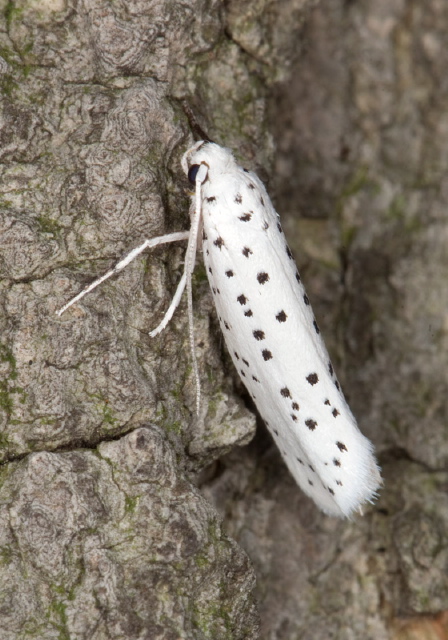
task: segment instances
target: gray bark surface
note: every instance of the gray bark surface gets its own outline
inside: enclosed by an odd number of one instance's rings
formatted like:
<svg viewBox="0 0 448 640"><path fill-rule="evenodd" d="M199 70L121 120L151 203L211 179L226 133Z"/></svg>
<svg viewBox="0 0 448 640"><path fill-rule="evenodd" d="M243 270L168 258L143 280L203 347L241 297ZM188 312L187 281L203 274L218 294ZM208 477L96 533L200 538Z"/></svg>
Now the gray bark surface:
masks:
<svg viewBox="0 0 448 640"><path fill-rule="evenodd" d="M374 0L198 1L134 0L127 2L52 0L37 3L3 0L0 22L0 462L0 637L11 640L26 638L151 640L198 639L428 639L448 637L447 356L447 221L448 5L441 0ZM377 446L385 483L378 502L350 523L325 517L297 488L261 425L253 442L256 420L224 350L200 258L194 279L196 345L203 393L200 417L194 416L195 384L190 361L185 301L160 337L148 338L168 306L183 268L184 245L173 245L146 253L59 318L54 311L144 239L188 227L188 189L178 161L193 141L184 100L213 140L231 148L268 183L346 394L363 431Z"/></svg>
<svg viewBox="0 0 448 640"><path fill-rule="evenodd" d="M175 455L162 430L155 428L138 428L117 441L101 443L95 451L76 450L64 453L39 452L30 455L20 462L9 464L2 478L2 521L10 525L1 529L1 546L3 550L1 636L6 640L24 637L47 638L146 638L150 639L253 637L257 618L252 596L253 577L247 556L222 532L216 513L179 470Z"/></svg>

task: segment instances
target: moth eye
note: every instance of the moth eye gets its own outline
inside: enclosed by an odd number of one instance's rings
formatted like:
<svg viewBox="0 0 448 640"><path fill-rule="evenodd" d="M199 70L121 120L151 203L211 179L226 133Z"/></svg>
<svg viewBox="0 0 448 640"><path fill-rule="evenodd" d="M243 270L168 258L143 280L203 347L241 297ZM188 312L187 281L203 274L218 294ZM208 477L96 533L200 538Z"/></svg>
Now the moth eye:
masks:
<svg viewBox="0 0 448 640"><path fill-rule="evenodd" d="M195 184L195 180L200 167L201 166L197 164L193 164L189 169L188 174L188 179L191 184Z"/></svg>

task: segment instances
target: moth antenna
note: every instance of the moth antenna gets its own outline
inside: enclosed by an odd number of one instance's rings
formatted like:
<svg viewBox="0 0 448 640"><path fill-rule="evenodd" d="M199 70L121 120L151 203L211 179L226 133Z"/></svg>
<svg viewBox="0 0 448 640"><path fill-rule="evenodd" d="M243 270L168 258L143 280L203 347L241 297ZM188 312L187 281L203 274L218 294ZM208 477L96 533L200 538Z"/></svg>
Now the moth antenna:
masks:
<svg viewBox="0 0 448 640"><path fill-rule="evenodd" d="M164 316L162 320L157 327L153 330L149 332L149 337L154 337L163 331L169 323L175 311L179 304L186 285L187 280L187 276L185 270L178 285L169 307Z"/></svg>
<svg viewBox="0 0 448 640"><path fill-rule="evenodd" d="M199 373L194 338L194 325L193 308L192 285L191 278L194 270L199 237L199 233L202 217L202 211L201 207L202 199L202 184L207 176L207 167L204 165L200 165L195 178L195 203L191 210L191 217L190 236L186 254L185 265L185 272L187 279L187 299L189 330L189 338L193 369L196 386L196 411L199 416L201 394L201 390Z"/></svg>
<svg viewBox="0 0 448 640"><path fill-rule="evenodd" d="M203 140L209 142L213 142L204 130L200 125L195 114L187 100L183 99L181 102L182 107L187 117L192 131L199 140Z"/></svg>

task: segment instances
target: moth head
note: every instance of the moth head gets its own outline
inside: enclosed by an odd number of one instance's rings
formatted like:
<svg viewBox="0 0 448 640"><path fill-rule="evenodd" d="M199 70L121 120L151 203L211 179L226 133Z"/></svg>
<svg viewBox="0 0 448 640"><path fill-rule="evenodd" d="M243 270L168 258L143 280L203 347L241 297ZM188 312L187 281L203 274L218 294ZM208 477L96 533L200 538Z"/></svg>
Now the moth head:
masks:
<svg viewBox="0 0 448 640"><path fill-rule="evenodd" d="M227 168L235 165L235 160L231 151L211 142L199 141L185 153L181 161L182 167L190 182L194 185L198 177L203 178L200 182L204 182L207 177L212 178L215 173L220 173L225 172ZM201 167L205 168L199 173Z"/></svg>

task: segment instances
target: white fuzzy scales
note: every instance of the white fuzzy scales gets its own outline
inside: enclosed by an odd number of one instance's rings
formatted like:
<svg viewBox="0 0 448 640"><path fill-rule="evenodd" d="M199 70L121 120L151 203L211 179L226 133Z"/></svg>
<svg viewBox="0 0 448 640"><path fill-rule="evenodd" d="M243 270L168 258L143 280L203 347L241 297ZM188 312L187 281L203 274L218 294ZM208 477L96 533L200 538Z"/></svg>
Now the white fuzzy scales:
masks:
<svg viewBox="0 0 448 640"><path fill-rule="evenodd" d="M201 234L205 265L222 331L236 369L275 440L287 465L300 487L325 513L342 517L362 508L362 504L375 498L381 479L370 441L361 434L341 391L294 261L283 234L278 217L263 185L256 175L239 166L230 151L215 144L201 141L183 155L182 167L196 188L190 212L191 227L189 232L178 232L146 240L103 276L88 286L58 311L59 315L106 279L120 271L145 249L176 241L188 240L184 272L173 300L161 323L150 335L155 336L166 327L180 301L183 291L187 288L194 371L198 387L197 406L200 396L193 335L191 278Z"/></svg>
<svg viewBox="0 0 448 640"><path fill-rule="evenodd" d="M222 331L235 367L275 440L287 465L300 487L323 511L336 516L348 516L365 502L373 499L381 482L371 443L361 433L341 391L293 258L285 239L277 214L262 183L257 176L239 166L230 151L212 143L197 142L183 157L182 165L186 174L195 165L207 167L206 176L200 187L201 213L203 225L203 252L207 273Z"/></svg>

